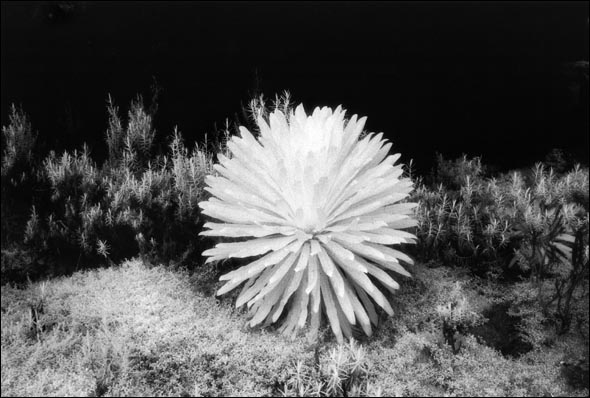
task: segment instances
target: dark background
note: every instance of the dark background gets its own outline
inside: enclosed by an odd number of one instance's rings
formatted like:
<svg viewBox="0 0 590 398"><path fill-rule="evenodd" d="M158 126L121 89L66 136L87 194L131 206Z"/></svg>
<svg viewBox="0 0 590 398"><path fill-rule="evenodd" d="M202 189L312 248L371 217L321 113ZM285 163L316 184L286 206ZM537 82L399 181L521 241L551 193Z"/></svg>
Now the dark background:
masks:
<svg viewBox="0 0 590 398"><path fill-rule="evenodd" d="M234 118L253 95L262 92L269 98L286 89L309 110L318 105L343 106L351 113L368 116L367 129L385 133L406 163L412 157L421 172L431 168L435 150L449 157L482 155L484 162L494 164L501 170L526 166L542 159L551 148L561 147L586 164L589 156L588 77L572 63L588 59L588 2L384 3L361 2L349 3L215 3L1 2L1 124L7 125L10 103L22 104L46 146L59 149L78 147L87 141L97 159L106 153L102 139L107 124L106 103L108 92L123 110L138 92L148 97L154 78L162 89L155 123L160 136L167 136L176 124L188 141L198 141L222 127L226 118Z"/></svg>

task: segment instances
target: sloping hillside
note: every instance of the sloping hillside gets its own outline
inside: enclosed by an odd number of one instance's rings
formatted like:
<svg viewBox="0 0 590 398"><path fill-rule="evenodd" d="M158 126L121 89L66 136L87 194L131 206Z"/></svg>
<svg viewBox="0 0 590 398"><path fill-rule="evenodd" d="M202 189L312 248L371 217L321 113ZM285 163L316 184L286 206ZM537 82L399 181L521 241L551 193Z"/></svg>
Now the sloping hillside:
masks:
<svg viewBox="0 0 590 398"><path fill-rule="evenodd" d="M217 396L221 395L262 396L335 394L390 395L588 395L588 390L569 387L560 361L576 357L583 345L574 333L551 344L537 347L517 358L503 355L468 333L457 337L456 348L448 345L440 329L444 303L453 300L462 302L466 323L484 324L483 309L494 300L493 287L481 285L469 277L444 267L428 269L420 264L412 271L416 277L403 283L400 294L393 299L396 317L383 320L373 338L350 346L338 347L327 332L320 345L308 344L303 336L291 342L270 330L250 330L242 312L233 309L230 298L221 300L211 295L217 285L212 278L143 265L140 261L129 261L120 266L80 273L31 285L24 290L3 286L2 294L2 396L26 395L101 396Z"/></svg>

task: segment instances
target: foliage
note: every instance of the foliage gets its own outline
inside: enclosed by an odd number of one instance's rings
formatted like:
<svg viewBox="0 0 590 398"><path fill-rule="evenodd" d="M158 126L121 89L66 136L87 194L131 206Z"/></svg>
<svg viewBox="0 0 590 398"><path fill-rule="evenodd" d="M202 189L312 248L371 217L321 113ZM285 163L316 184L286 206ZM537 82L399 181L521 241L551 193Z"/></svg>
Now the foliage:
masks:
<svg viewBox="0 0 590 398"><path fill-rule="evenodd" d="M457 282L454 287L449 296L449 301L443 305L436 306L436 310L442 321L442 331L445 341L452 349L454 353L458 353L463 343L462 335L466 333L468 328L479 325L483 322L481 315L474 310L463 293L460 282Z"/></svg>
<svg viewBox="0 0 590 398"><path fill-rule="evenodd" d="M370 364L367 360L365 350L352 339L347 344L338 346L329 351L318 355L317 362L313 365L307 365L299 359L292 370L282 392L283 396L297 396L301 397L316 396L334 397L345 396L373 396L377 397L382 396L380 389L371 384L368 380L370 372Z"/></svg>
<svg viewBox="0 0 590 398"><path fill-rule="evenodd" d="M588 278L590 269L589 258L589 217L587 212L584 219L579 219L573 228L574 240L571 255L569 261L566 265L569 269L561 272L558 278L555 279L555 292L553 296L545 306L546 309L555 302L556 314L560 322L560 334L568 331L572 322L574 302L576 299L576 292ZM577 298L579 300L587 300L588 293L586 292L581 299Z"/></svg>
<svg viewBox="0 0 590 398"><path fill-rule="evenodd" d="M417 253L423 260L442 261L447 264L467 267L479 275L490 277L530 277L530 287L537 293L525 300L516 300L514 307L525 313L532 333L543 323L555 323L562 333L568 330L575 308L580 307L573 301L582 299L578 293L588 275L588 264L585 255L588 249L586 224L588 216L588 170L577 166L565 174L559 175L539 163L527 174L515 172L495 178L483 179L480 172L479 161L465 158L452 162L439 160L439 166L444 165L438 175L443 176L456 175L464 180L453 181L455 189L450 189L437 180L435 187L420 183L411 198L420 202L416 212L418 223L416 234L418 238Z"/></svg>
<svg viewBox="0 0 590 398"><path fill-rule="evenodd" d="M152 151L155 135L155 131L152 126L152 115L147 112L140 97L131 102L128 114L128 120L127 127L123 129L122 123L118 114L118 110L109 95L108 107L109 119L109 125L105 137L109 154L108 161L111 169L116 170L121 168L128 169L135 173L140 173L146 169L152 159Z"/></svg>
<svg viewBox="0 0 590 398"><path fill-rule="evenodd" d="M100 171L90 156L88 149L85 146L81 152L75 151L71 154L65 152L59 157L52 151L43 163L42 174L44 181L50 188L50 196L45 203L40 203L40 208L33 207L25 230L24 241L33 251L37 251L40 256L53 256L65 258L74 258L94 254L96 244L98 239L104 239L111 232L102 220L104 204L102 202L105 192Z"/></svg>
<svg viewBox="0 0 590 398"><path fill-rule="evenodd" d="M29 274L33 274L37 271L35 269L37 266L34 254L23 248L16 245L12 247L2 248L0 257L1 261L1 274L0 272L1 279L0 284L4 285L10 282L19 281L24 281L23 276Z"/></svg>
<svg viewBox="0 0 590 398"><path fill-rule="evenodd" d="M31 205L31 193L35 182L34 163L35 146L37 139L37 134L33 132L30 120L23 110L12 104L9 117L9 126L2 126L2 149L1 176L1 201L2 205L1 216L1 237L3 249L9 243L22 236L28 209Z"/></svg>
<svg viewBox="0 0 590 398"><path fill-rule="evenodd" d="M246 239L238 242L223 242L204 252L210 262L230 258L260 257L254 261L221 277L227 283L218 292L219 296L246 282L236 301L237 308L247 303L252 325L276 323L287 308L281 331L287 335L295 334L310 319L312 340L317 336L323 309L339 342L352 336L352 325L359 324L368 336L372 333L371 324L377 324L374 301L392 316L391 306L369 275L392 291L400 286L384 270L410 276L399 262L413 263L408 256L385 245L413 243L415 236L400 230L416 224L410 216L414 203L394 204L407 197L412 188L412 181L400 177L403 171L400 165L393 166L401 155L388 156L391 145L382 140L382 134L370 134L359 141L366 117L357 121L356 115L346 122L343 109L317 108L308 116L301 105L287 115L278 109L268 116L269 126L261 113L258 119L260 136L257 140L246 128L240 128L241 138L233 137L227 146L233 154L231 159L221 154L215 169L221 175L207 177L207 189L214 197L199 204L204 214L222 222L208 222L202 235Z"/></svg>
<svg viewBox="0 0 590 398"><path fill-rule="evenodd" d="M2 289L2 396L182 396L211 396L276 395L289 373L290 365L297 359L306 361L314 356L303 340L288 341L272 334L246 332L243 319L228 305L194 291L190 275L184 270L173 271L162 266L148 267L136 261L105 269L81 271L70 276L31 284L25 289L16 289L5 285ZM34 319L30 308L37 311Z"/></svg>
<svg viewBox="0 0 590 398"><path fill-rule="evenodd" d="M372 362L369 383L380 388L384 396L499 396L582 395L587 393L588 389L570 390L562 373L560 362L565 358L575 358L587 349L588 339L577 333L564 334L550 344L540 344L532 350L517 357L503 354L498 350L486 345L487 341L474 336L474 325L480 328L498 320L491 318L486 321L487 309L505 301L522 290L522 286L515 286L477 277L460 268L437 267L429 269L418 263L414 268L414 277L406 282L394 301L397 316L385 323L365 346L367 358ZM444 334L444 319L452 324L465 326L455 340L458 349L450 345ZM544 329L545 337L555 336L549 330Z"/></svg>
<svg viewBox="0 0 590 398"><path fill-rule="evenodd" d="M521 173L516 172L496 178L480 179L480 161L463 159L455 162L439 161L450 166L443 168L439 175L454 175L464 180L461 184L457 181L452 182L457 189L452 189L437 181L437 185L431 187L421 182L410 198L419 202L417 213L418 222L417 235L418 239L417 252L424 260L435 259L479 269L482 274L500 269L506 270L510 264L518 264L524 272L554 264L559 256L567 255L568 250L559 241L572 242L571 234L567 232L568 226L581 217L580 207L588 208L588 170L577 167L566 174L559 177L539 164L534 169L529 183ZM540 265L541 256L545 265ZM457 172L466 169L471 172Z"/></svg>
<svg viewBox="0 0 590 398"><path fill-rule="evenodd" d="M531 271L531 277L537 291L536 301L541 305L544 317L550 317L552 310L559 321L558 329L563 333L569 329L572 315L572 299L583 281L588 275L589 267L587 258L588 244L588 203L580 192L588 189L588 172L583 173L578 167L561 179L555 178L552 172L546 173L541 165L537 165L534 175L535 183L531 196L536 206L529 206L515 222L512 239L518 242L519 247L515 251L514 257L510 264L518 263L521 268ZM554 278L554 291L546 287L542 280L548 277Z"/></svg>
<svg viewBox="0 0 590 398"><path fill-rule="evenodd" d="M480 157L475 157L469 160L465 154L460 158L453 160L444 159L443 154L437 153L436 158L435 166L431 175L432 181L437 183L442 184L450 190L457 191L467 184L469 180L474 181L480 179L483 175L485 171Z"/></svg>
<svg viewBox="0 0 590 398"><path fill-rule="evenodd" d="M566 227L562 210L554 206L532 215L526 212L524 220L515 226L512 235L512 239L521 239L520 244L509 266L518 263L524 270L531 271L531 275L534 280L539 280L550 272L552 268L564 262L571 261L571 248L566 244L574 242L574 237L566 231Z"/></svg>
<svg viewBox="0 0 590 398"><path fill-rule="evenodd" d="M9 117L10 124L2 128L3 142L2 169L2 174L8 174L15 169L21 172L32 162L33 152L37 136L32 130L31 124L28 117L21 108L17 108L13 103Z"/></svg>
<svg viewBox="0 0 590 398"><path fill-rule="evenodd" d="M21 240L31 255L34 265L22 269L21 275L13 275L21 281L28 274L34 277L54 273L62 273L64 264L78 267L82 264L118 261L139 254L146 259L187 263L199 261L201 251L199 234L202 225L198 203L207 197L204 187L204 177L213 172L211 156L197 145L191 150L185 147L181 134L175 129L166 156L155 155L153 150L155 134L152 124L153 114L146 111L140 96L132 101L126 122L119 117L117 108L109 97L108 111L109 123L105 137L109 155L101 167L95 163L87 147L58 155L52 151L43 161L36 164L31 156L34 140L27 117L14 107L10 126L2 128L8 144L3 154L2 212L13 211L20 216L22 227L13 233L3 234L3 263L18 264L8 258L4 262L4 240L10 236L10 241L17 245ZM11 205L11 199L18 206L19 195L12 198L15 188L30 199L19 205L24 208L15 210ZM11 218L3 215L3 232ZM22 171L24 176L15 181L15 176Z"/></svg>
<svg viewBox="0 0 590 398"><path fill-rule="evenodd" d="M571 170L574 166L572 158L572 155L560 148L554 148L546 155L543 163L547 169L552 169L555 173L561 174Z"/></svg>
<svg viewBox="0 0 590 398"><path fill-rule="evenodd" d="M9 125L2 128L2 395L187 395L202 396L233 395L404 396L491 396L588 395L588 210L588 170L578 166L568 171L569 158L556 150L530 172L516 172L488 179L481 158L446 160L440 156L430 180L416 179L416 190L401 202L417 201L417 255L430 262L412 266L412 278L400 278L398 295L384 296L395 315L386 317L375 305L369 322L382 324L369 341L355 324L348 333L364 344L336 345L328 339L311 345L300 338L290 341L275 335L273 329L248 331L244 313L230 308L231 299L207 297L222 286L217 280L222 270L216 262L206 265L192 273L148 266L136 261L115 266L121 259L139 254L147 264L154 261L201 265L200 252L212 244L199 238L203 220L198 204L209 198L206 175L219 179L207 144L188 148L175 128L165 153L156 153L153 102L148 111L138 96L123 119L110 97L107 107L109 122L105 137L108 159L97 163L87 147L40 158L37 137L25 112L12 105ZM294 111L287 92L268 105L263 96L252 101L249 111L253 137L264 138L256 128L259 118L272 127L276 111L287 115ZM81 272L16 289L6 283L61 273L98 264L112 265L109 269ZM227 124L225 142L213 143L226 159L233 157ZM374 273L369 277L375 288L389 287ZM483 329L508 343L496 346ZM356 236L375 236L366 231L343 231ZM339 304L332 281L327 279L335 304ZM335 317L345 326L346 317L341 308ZM291 296L284 308L291 310L297 303ZM371 137L361 131L359 138L371 143ZM443 267L440 262L464 267ZM323 273L322 258L316 264Z"/></svg>
<svg viewBox="0 0 590 398"><path fill-rule="evenodd" d="M249 123L247 125L250 131L256 133L258 129L258 120L261 116L268 124L270 115L274 112L279 111L286 115L290 114L294 109L291 95L289 91L285 91L280 95L276 94L274 100L269 101L261 94L252 98L244 108L245 113Z"/></svg>
<svg viewBox="0 0 590 398"><path fill-rule="evenodd" d="M441 321L436 308L447 302L463 298L468 312L481 313L486 304L509 297L507 290L522 290L520 286L514 287L472 277L458 268L429 268L417 263L413 278L402 282L404 286L394 300L397 315L384 321L371 340L339 346L328 340L309 345L300 337L292 341L272 332L248 329L245 315L233 309L229 300L205 296L200 290L202 275L158 266L153 267L134 261L105 269L80 271L69 276L31 284L25 289L16 289L8 285L2 286L2 395L117 396L274 396L299 394L299 386L309 394L331 394L341 390L349 395L418 396L587 396L588 390L583 384L572 390L567 384L569 367L561 361L575 365L581 353L587 352L587 338L583 339L576 333L566 333L550 344L541 344L532 351L517 358L505 356L465 333L461 348L456 354L442 339ZM32 315L31 308L37 310L36 320ZM292 365L299 362L299 373ZM322 337L330 332L323 328Z"/></svg>
<svg viewBox="0 0 590 398"><path fill-rule="evenodd" d="M509 216L505 212L507 198L495 181L491 180L485 186L479 181L474 181L468 176L460 191L447 191L442 184L433 189L420 185L410 199L420 201L417 211L418 225L417 231L418 243L417 253L424 259L434 259L465 266L480 266L486 264L493 267L511 253Z"/></svg>

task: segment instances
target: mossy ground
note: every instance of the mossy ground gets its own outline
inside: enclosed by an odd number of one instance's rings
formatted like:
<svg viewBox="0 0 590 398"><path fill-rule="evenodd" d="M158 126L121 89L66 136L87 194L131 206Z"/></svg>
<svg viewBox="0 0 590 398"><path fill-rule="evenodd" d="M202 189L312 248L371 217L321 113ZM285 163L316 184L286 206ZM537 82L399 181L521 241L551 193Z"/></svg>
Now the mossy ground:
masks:
<svg viewBox="0 0 590 398"><path fill-rule="evenodd" d="M272 330L248 329L244 312L233 309L231 297L219 299L214 296L215 279L179 270L147 266L139 261L129 261L119 266L84 272L32 284L25 289L2 286L1 396L223 396L275 396L296 394L284 386L292 378L296 360L309 370L336 345L327 332L320 348L307 342L304 336L289 341ZM517 357L504 356L469 334L460 337L460 348L456 354L444 340L440 327L440 306L457 294L464 297L465 324L480 324L482 310L507 293L453 269L441 267L432 269L418 264L413 270L414 278L402 282L401 291L392 299L396 314L393 318L384 317L373 337L359 342L364 347L368 376L361 381L371 387L357 389L371 395L400 396L489 396L588 395L588 389L573 389L567 385L560 362L588 351L587 339L574 331L549 343L536 345L532 350Z"/></svg>

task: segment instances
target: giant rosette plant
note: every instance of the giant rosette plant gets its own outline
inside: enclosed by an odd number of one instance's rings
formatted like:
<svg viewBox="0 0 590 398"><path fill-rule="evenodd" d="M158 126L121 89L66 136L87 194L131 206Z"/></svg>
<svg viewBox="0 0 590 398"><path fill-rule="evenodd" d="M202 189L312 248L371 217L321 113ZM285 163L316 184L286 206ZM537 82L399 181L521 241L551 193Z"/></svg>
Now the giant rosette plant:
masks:
<svg viewBox="0 0 590 398"><path fill-rule="evenodd" d="M309 321L311 325L311 338L315 338L324 312L338 341L352 335L353 325L359 325L368 336L372 333L371 324L378 324L375 303L392 316L393 310L379 286L394 290L400 287L387 271L410 276L399 262L412 263L410 258L389 245L416 242L413 234L400 230L417 225L412 216L415 203L400 203L412 190L412 180L402 177L402 165L394 165L401 155L389 155L391 144L383 139L383 134L369 134L361 137L366 118L357 119L356 114L347 121L344 109L318 108L309 116L301 105L287 115L278 110L271 113L266 121L261 115L257 121L260 134L257 138L244 127L240 127L241 138L234 136L227 144L232 156L218 155L217 175L206 177L207 190L213 195L209 200L199 203L203 213L221 222L206 222L202 235L245 239L238 241L219 243L213 248L203 252L209 262L230 258L255 257L254 261L220 277L226 283L216 294L221 295L244 284L236 302L237 308L245 304L249 310L251 326L276 323L284 312L281 332L292 336Z"/></svg>

